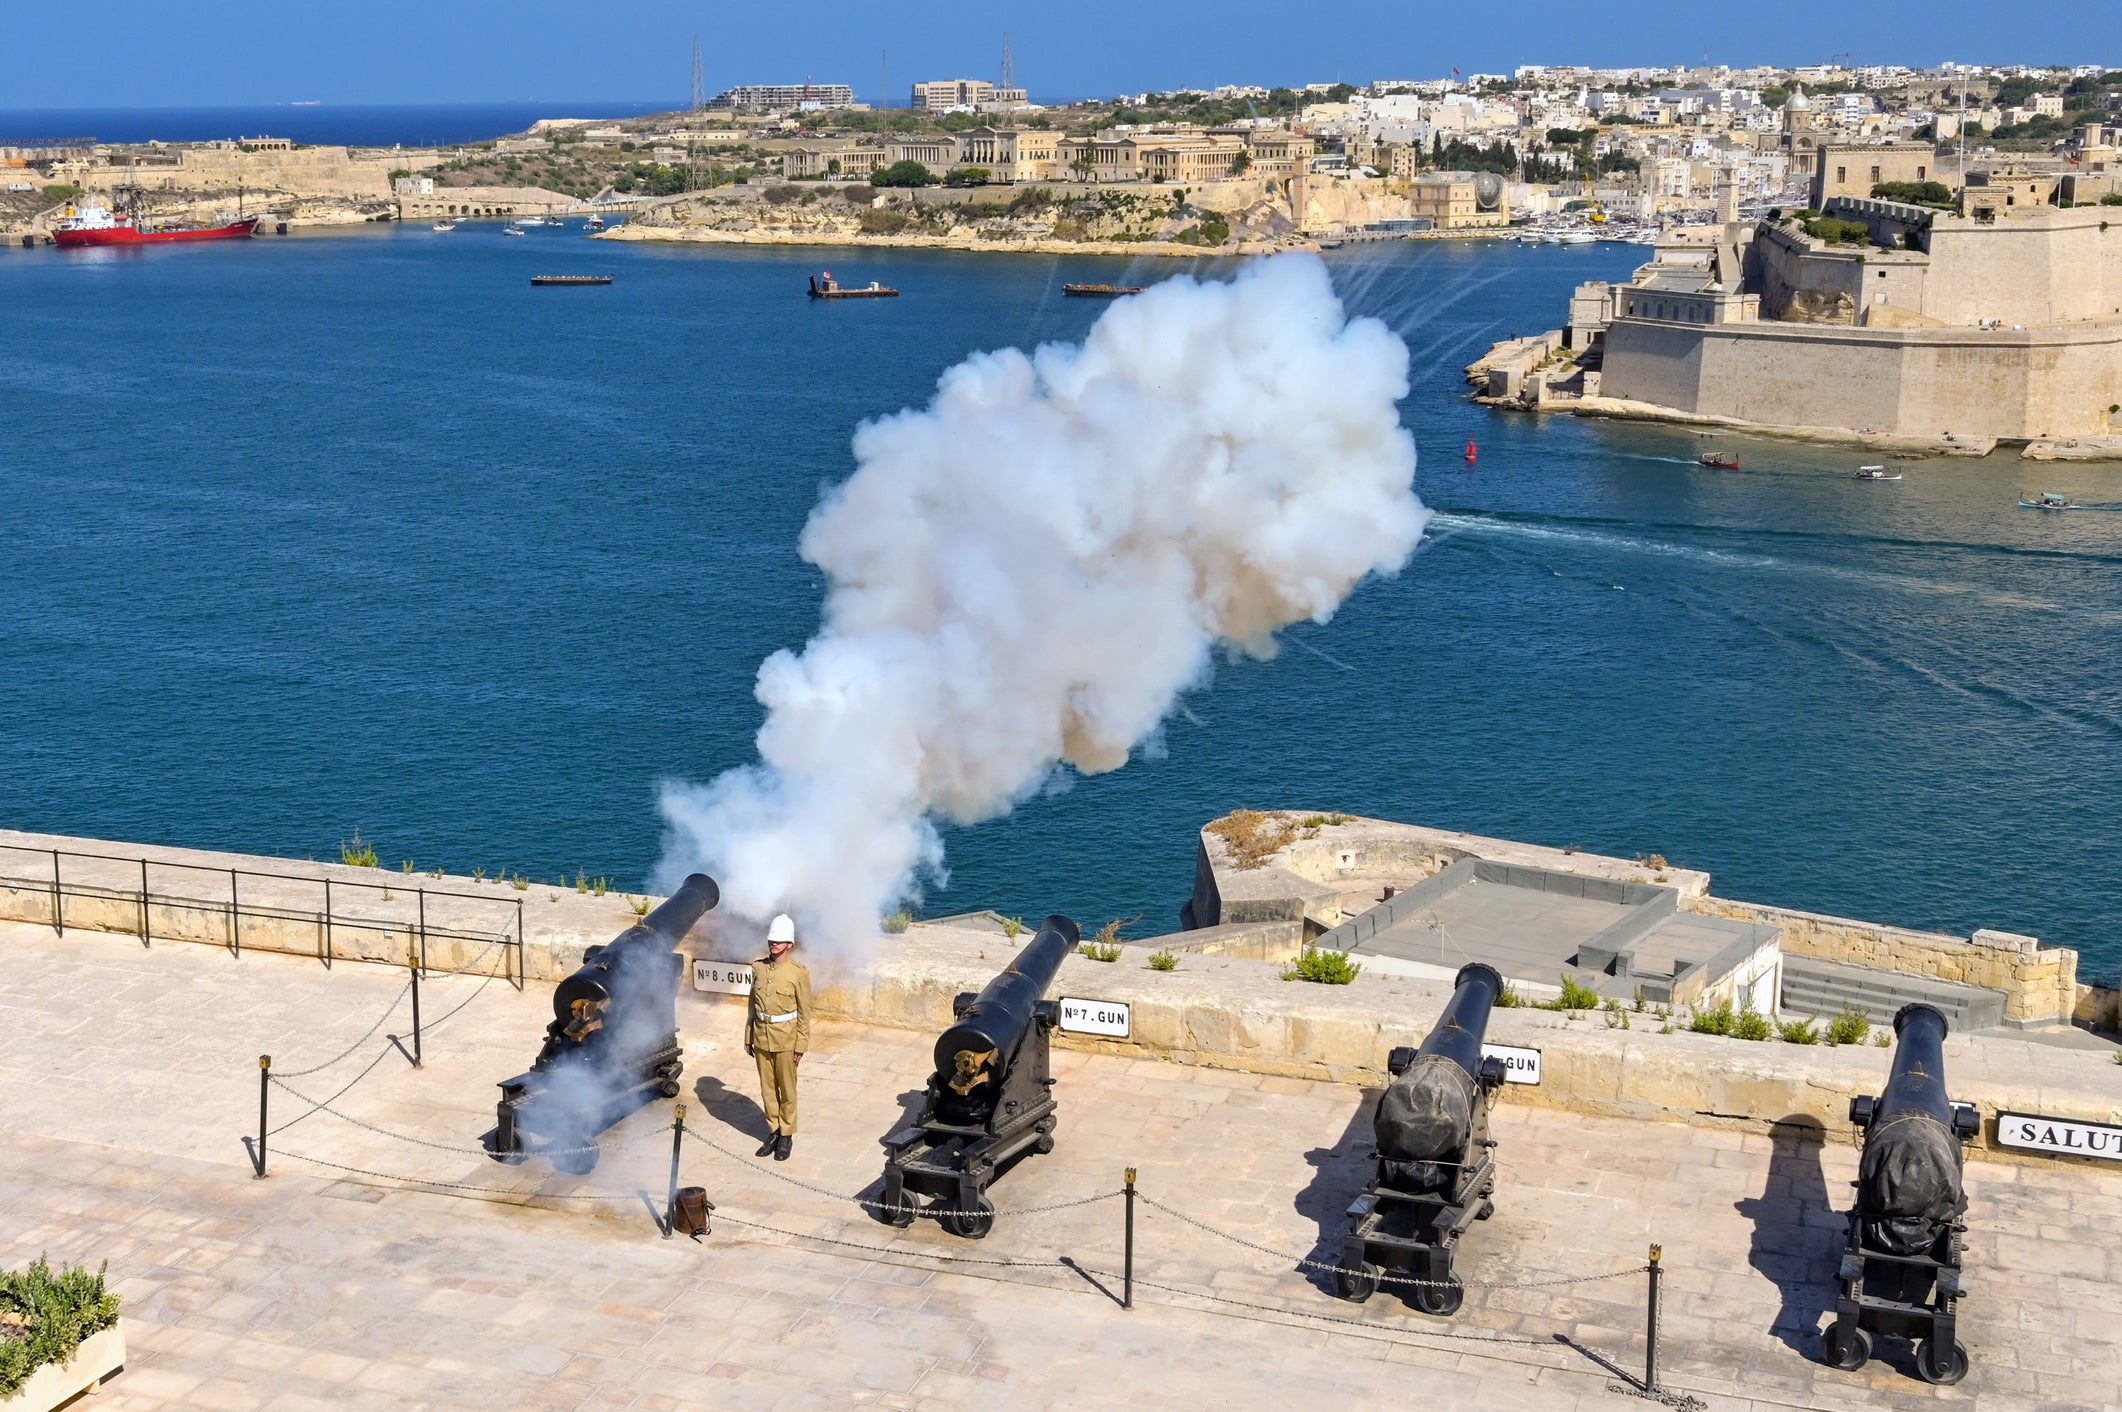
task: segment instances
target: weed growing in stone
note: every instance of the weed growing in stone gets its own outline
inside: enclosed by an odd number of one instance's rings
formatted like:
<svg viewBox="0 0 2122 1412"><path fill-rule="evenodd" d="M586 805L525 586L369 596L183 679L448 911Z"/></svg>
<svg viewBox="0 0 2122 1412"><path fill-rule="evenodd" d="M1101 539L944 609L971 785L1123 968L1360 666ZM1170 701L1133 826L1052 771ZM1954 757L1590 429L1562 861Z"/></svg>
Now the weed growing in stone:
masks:
<svg viewBox="0 0 2122 1412"><path fill-rule="evenodd" d="M520 872L508 877L509 884L517 891L527 891L530 884L527 876Z"/></svg>
<svg viewBox="0 0 2122 1412"><path fill-rule="evenodd" d="M1026 925L1021 917L1005 917L1000 920L1005 938L1013 941L1019 937L1027 930Z"/></svg>
<svg viewBox="0 0 2122 1412"><path fill-rule="evenodd" d="M628 904L636 916L645 916L650 909L651 898L644 896L639 898L628 898Z"/></svg>
<svg viewBox="0 0 2122 1412"><path fill-rule="evenodd" d="M1148 964L1154 971L1169 972L1176 970L1178 965L1178 955L1167 949L1161 949L1148 957ZM2118 1058L2122 1058L2122 1054L2118 1054Z"/></svg>
<svg viewBox="0 0 2122 1412"><path fill-rule="evenodd" d="M1361 965L1350 961L1347 953L1308 947L1294 964L1284 969L1283 980L1300 980L1326 984L1350 984L1361 971Z"/></svg>
<svg viewBox="0 0 2122 1412"><path fill-rule="evenodd" d="M483 867L474 867L471 872L472 879L476 882L483 882L486 877L486 871Z"/></svg>
<svg viewBox="0 0 2122 1412"><path fill-rule="evenodd" d="M914 919L913 915L909 910L902 908L882 920L882 929L889 934L901 934L908 930Z"/></svg>
<svg viewBox="0 0 2122 1412"><path fill-rule="evenodd" d="M1518 1008L1525 1004L1524 1000L1509 982L1505 982L1495 1002L1496 1008Z"/></svg>
<svg viewBox="0 0 2122 1412"><path fill-rule="evenodd" d="M1883 1029L1873 1037L1873 1047L1884 1048L1890 1048L1893 1042L1891 1034Z"/></svg>
<svg viewBox="0 0 2122 1412"><path fill-rule="evenodd" d="M1241 870L1260 867L1271 856L1291 841L1296 831L1295 825L1281 815L1241 808L1207 825L1205 831L1222 838L1228 847L1236 866Z"/></svg>
<svg viewBox="0 0 2122 1412"><path fill-rule="evenodd" d="M1786 1043L1802 1045L1814 1045L1820 1043L1821 1035L1817 1024L1818 1016L1816 1015L1806 1021L1778 1021L1776 1027L1779 1038Z"/></svg>
<svg viewBox="0 0 2122 1412"><path fill-rule="evenodd" d="M1562 986L1561 995L1554 1000L1546 1002L1541 1008L1572 1011L1599 1008L1600 998L1596 991L1577 982L1565 973L1561 975Z"/></svg>
<svg viewBox="0 0 2122 1412"><path fill-rule="evenodd" d="M415 865L413 860L409 859L405 859L402 863L402 871L405 875L409 876L413 874Z"/></svg>
<svg viewBox="0 0 2122 1412"><path fill-rule="evenodd" d="M1120 958L1122 947L1116 943L1087 942L1080 945L1079 950L1081 954L1095 961L1110 963L1115 962Z"/></svg>
<svg viewBox="0 0 2122 1412"><path fill-rule="evenodd" d="M1853 1005L1847 1005L1829 1022L1825 1038L1829 1046L1860 1044L1864 1042L1871 1030L1871 1022L1864 1013Z"/></svg>
<svg viewBox="0 0 2122 1412"><path fill-rule="evenodd" d="M1725 1036L1731 1035L1735 1020L1733 1006L1729 1000L1725 1000L1713 1009L1694 1012L1688 1027L1691 1032Z"/></svg>
<svg viewBox="0 0 2122 1412"><path fill-rule="evenodd" d="M373 845L362 839L358 826L351 840L340 842L339 847L342 864L363 867L378 867L378 857Z"/></svg>
<svg viewBox="0 0 2122 1412"><path fill-rule="evenodd" d="M1757 1042L1766 1041L1774 1031L1774 1026L1769 1018L1748 1007L1739 1012L1733 1023L1731 1030L1732 1037L1746 1041Z"/></svg>

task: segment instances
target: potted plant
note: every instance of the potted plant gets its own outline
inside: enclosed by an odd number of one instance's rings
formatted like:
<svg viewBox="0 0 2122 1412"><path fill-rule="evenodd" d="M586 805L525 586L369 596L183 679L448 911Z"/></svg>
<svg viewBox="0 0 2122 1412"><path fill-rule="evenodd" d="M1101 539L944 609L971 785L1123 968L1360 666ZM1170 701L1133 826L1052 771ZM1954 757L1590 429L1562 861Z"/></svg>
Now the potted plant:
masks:
<svg viewBox="0 0 2122 1412"><path fill-rule="evenodd" d="M42 1256L24 1271L0 1271L0 1412L51 1412L122 1368L125 1354L117 1296L106 1291L102 1269L92 1273L79 1266L50 1267Z"/></svg>

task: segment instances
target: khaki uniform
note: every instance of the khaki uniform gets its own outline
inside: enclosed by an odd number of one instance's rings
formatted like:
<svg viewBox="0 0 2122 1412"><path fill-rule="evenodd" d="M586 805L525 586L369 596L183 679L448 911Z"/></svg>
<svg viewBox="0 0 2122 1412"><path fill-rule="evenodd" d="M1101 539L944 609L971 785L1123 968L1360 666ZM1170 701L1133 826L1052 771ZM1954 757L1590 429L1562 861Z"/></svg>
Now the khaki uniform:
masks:
<svg viewBox="0 0 2122 1412"><path fill-rule="evenodd" d="M775 1134L793 1136L797 1130L797 1056L807 1051L811 1040L812 987L808 968L791 956L778 963L763 958L753 961L753 984L747 1021L746 1040L755 1055L765 1115Z"/></svg>

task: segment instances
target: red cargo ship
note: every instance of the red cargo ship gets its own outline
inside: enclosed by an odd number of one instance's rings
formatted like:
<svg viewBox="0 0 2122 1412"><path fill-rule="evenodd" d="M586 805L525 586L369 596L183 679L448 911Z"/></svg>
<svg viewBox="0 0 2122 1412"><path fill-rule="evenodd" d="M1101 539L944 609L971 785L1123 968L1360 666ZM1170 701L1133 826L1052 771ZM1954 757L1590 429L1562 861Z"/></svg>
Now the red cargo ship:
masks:
<svg viewBox="0 0 2122 1412"><path fill-rule="evenodd" d="M51 230L54 243L62 247L79 246L133 245L182 241L250 238L260 217L243 217L219 227L146 228L131 215L115 215L105 207L88 202L76 208L71 206Z"/></svg>

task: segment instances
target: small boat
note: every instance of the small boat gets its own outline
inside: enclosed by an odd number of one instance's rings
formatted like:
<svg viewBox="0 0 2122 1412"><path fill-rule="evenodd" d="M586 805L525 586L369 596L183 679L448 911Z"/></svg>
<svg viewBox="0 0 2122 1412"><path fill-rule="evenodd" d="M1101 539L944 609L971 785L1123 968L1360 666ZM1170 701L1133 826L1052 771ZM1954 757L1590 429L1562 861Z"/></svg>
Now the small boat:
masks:
<svg viewBox="0 0 2122 1412"><path fill-rule="evenodd" d="M1470 436L1464 452L1464 460L1469 463L1475 463L1478 458L1477 447L1474 438Z"/></svg>
<svg viewBox="0 0 2122 1412"><path fill-rule="evenodd" d="M2051 493L2044 493L2035 500L2022 499L2018 501L2019 508L2046 510L2067 510L2083 508L2063 496Z"/></svg>
<svg viewBox="0 0 2122 1412"><path fill-rule="evenodd" d="M1705 467L1721 469L1740 469L1740 462L1734 457L1716 453L1704 453L1698 457L1698 463Z"/></svg>
<svg viewBox="0 0 2122 1412"><path fill-rule="evenodd" d="M530 282L534 287L567 286L609 285L614 282L614 276L609 274L601 275L533 275Z"/></svg>
<svg viewBox="0 0 2122 1412"><path fill-rule="evenodd" d="M1095 298L1116 298L1141 293L1144 287L1138 286L1123 286L1089 283L1068 283L1063 286L1064 296Z"/></svg>
<svg viewBox="0 0 2122 1412"><path fill-rule="evenodd" d="M866 287L844 288L827 270L809 278L808 296L814 299L876 298L899 297L899 291L873 281Z"/></svg>
<svg viewBox="0 0 2122 1412"><path fill-rule="evenodd" d="M583 229L592 232L601 231L606 228L606 223L600 216L592 215L585 221Z"/></svg>
<svg viewBox="0 0 2122 1412"><path fill-rule="evenodd" d="M1564 232L1555 237L1557 244L1578 245L1595 243L1598 238L1595 234L1589 231L1576 230Z"/></svg>
<svg viewBox="0 0 2122 1412"><path fill-rule="evenodd" d="M457 222L451 218L434 223L432 227L433 231L443 233L454 231L457 227Z"/></svg>
<svg viewBox="0 0 2122 1412"><path fill-rule="evenodd" d="M1854 474L1854 478L1861 481L1900 481L1903 475L1898 471L1890 472L1884 465L1866 465L1859 468Z"/></svg>

